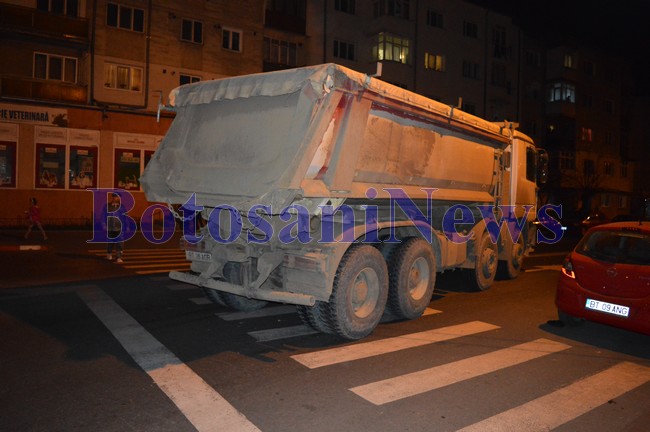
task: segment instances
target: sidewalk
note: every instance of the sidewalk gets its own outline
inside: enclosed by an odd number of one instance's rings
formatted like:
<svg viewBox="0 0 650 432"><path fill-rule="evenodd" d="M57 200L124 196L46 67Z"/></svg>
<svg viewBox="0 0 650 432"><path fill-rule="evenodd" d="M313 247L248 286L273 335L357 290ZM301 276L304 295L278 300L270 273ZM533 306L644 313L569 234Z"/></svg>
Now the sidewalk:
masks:
<svg viewBox="0 0 650 432"><path fill-rule="evenodd" d="M73 282L129 276L133 275L132 271L88 251L92 249L101 249L107 246L102 243L88 243L92 238L92 232L88 230L49 230L45 229L49 240L43 240L40 232L32 232L29 240L24 239L25 230L9 229L0 230L0 289L34 286L54 283ZM133 238L125 243L125 255L128 256L129 249L155 248L178 248L181 233L176 232L170 241L159 245L149 243L139 231Z"/></svg>

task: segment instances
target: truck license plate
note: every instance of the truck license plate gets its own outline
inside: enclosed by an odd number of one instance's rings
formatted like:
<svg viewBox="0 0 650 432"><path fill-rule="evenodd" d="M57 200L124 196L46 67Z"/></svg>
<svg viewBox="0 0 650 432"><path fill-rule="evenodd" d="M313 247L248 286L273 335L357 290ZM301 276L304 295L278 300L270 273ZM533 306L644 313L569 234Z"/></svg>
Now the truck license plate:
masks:
<svg viewBox="0 0 650 432"><path fill-rule="evenodd" d="M610 303L595 300L591 299L587 299L585 306L586 308L625 317L629 317L629 307Z"/></svg>
<svg viewBox="0 0 650 432"><path fill-rule="evenodd" d="M190 261L212 262L211 261L211 253L207 252L202 252L187 250L185 251L186 255L186 259Z"/></svg>

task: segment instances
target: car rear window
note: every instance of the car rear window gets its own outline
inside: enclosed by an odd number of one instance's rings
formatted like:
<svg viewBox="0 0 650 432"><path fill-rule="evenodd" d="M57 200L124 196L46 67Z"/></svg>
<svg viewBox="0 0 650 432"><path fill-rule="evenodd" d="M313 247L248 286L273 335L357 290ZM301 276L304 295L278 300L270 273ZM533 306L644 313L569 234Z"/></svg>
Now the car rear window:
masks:
<svg viewBox="0 0 650 432"><path fill-rule="evenodd" d="M644 234L619 231L595 231L583 239L576 248L576 252L598 260L615 263L639 265L650 265L650 237Z"/></svg>

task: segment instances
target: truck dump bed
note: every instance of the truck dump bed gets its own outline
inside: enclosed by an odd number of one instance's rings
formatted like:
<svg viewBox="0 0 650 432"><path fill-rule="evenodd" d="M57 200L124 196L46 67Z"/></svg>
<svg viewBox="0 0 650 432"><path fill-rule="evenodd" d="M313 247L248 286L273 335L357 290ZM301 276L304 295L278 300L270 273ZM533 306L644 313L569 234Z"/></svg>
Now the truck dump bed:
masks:
<svg viewBox="0 0 650 432"><path fill-rule="evenodd" d="M186 202L192 193L196 193L198 203L210 206L229 204L242 209L256 202L282 207L299 197L364 198L368 188L373 186L380 194L385 187L402 187L413 199L423 195L422 188L438 188L434 198L479 202L492 201L495 188L498 155L508 144L512 131L450 107L335 64L323 65L195 83L176 88L169 97L177 114L167 134L146 169L141 180L148 200L178 204Z"/></svg>

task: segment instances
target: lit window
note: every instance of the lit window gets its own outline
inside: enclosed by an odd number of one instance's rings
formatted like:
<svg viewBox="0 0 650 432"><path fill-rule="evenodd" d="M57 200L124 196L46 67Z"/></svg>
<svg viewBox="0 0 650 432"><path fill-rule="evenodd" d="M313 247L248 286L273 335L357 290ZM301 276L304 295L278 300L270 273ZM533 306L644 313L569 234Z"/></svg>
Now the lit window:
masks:
<svg viewBox="0 0 650 432"><path fill-rule="evenodd" d="M128 66L108 63L105 63L105 81L104 86L107 88L135 91L140 91L142 87L142 81L143 73L142 68Z"/></svg>
<svg viewBox="0 0 650 432"><path fill-rule="evenodd" d="M410 60L409 53L410 42L409 39L400 37L387 33L382 32L377 36L378 43L373 48L373 56L374 60L380 60L393 61L401 63L408 64Z"/></svg>
<svg viewBox="0 0 650 432"><path fill-rule="evenodd" d="M436 55L428 53L425 53L425 68L430 70L439 71L445 71L445 60L444 56L440 55Z"/></svg>
<svg viewBox="0 0 650 432"><path fill-rule="evenodd" d="M551 85L549 89L548 100L550 102L562 101L571 103L575 103L575 85L563 82L559 82Z"/></svg>
<svg viewBox="0 0 650 432"><path fill-rule="evenodd" d="M198 21L183 19L182 22L182 27L181 40L190 42L199 43L199 44L203 42L202 33L202 22Z"/></svg>
<svg viewBox="0 0 650 432"><path fill-rule="evenodd" d="M576 69L576 63L575 56L572 54L565 54L564 59L564 67L572 69Z"/></svg>
<svg viewBox="0 0 650 432"><path fill-rule="evenodd" d="M144 10L111 3L107 3L107 25L112 27L139 32L144 32Z"/></svg>
<svg viewBox="0 0 650 432"><path fill-rule="evenodd" d="M583 127L581 131L581 139L584 141L588 142L592 142L593 138L593 132L591 128L585 128Z"/></svg>
<svg viewBox="0 0 650 432"><path fill-rule="evenodd" d="M222 47L225 49L238 52L242 52L242 32L240 31L228 29L224 29L222 35Z"/></svg>
<svg viewBox="0 0 650 432"><path fill-rule="evenodd" d="M40 53L34 53L34 69L33 78L52 80L73 83L77 83L77 60L76 58Z"/></svg>

